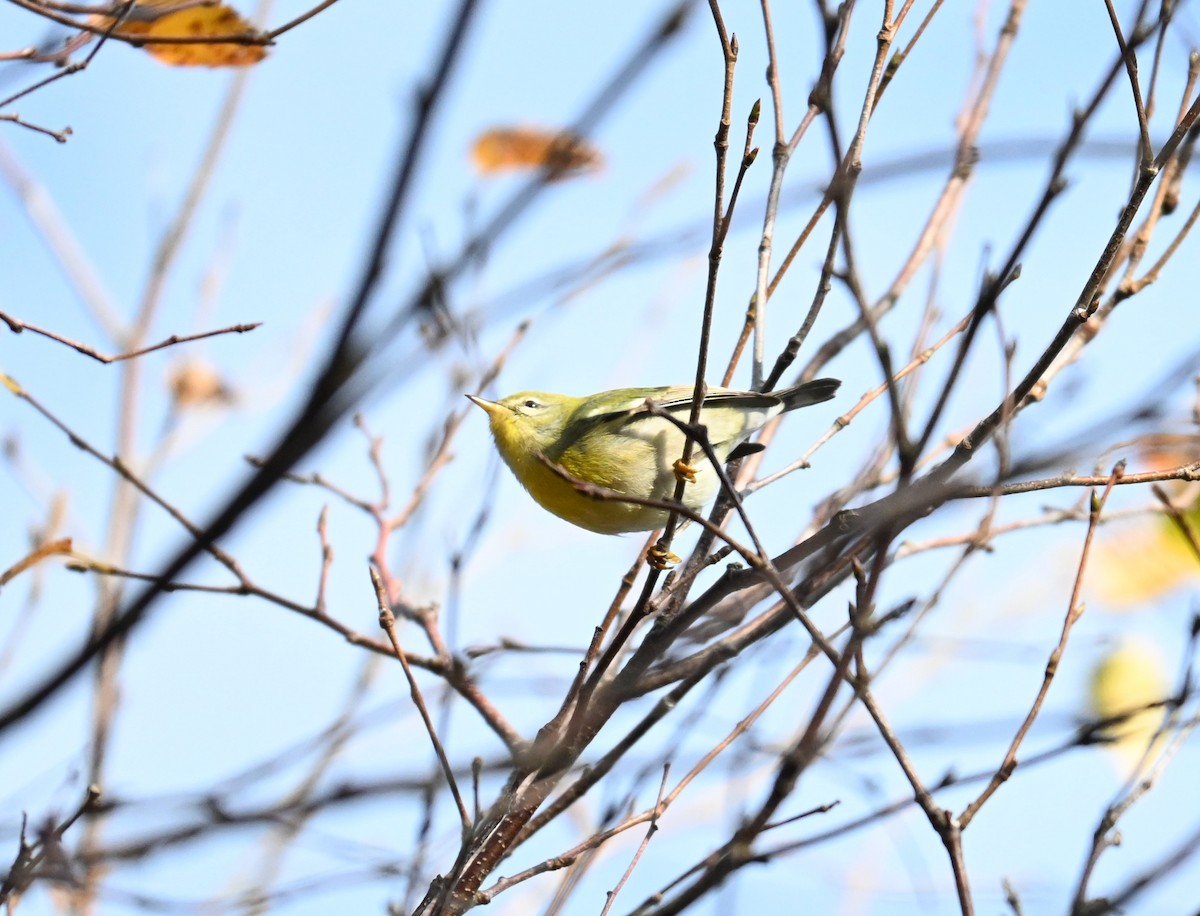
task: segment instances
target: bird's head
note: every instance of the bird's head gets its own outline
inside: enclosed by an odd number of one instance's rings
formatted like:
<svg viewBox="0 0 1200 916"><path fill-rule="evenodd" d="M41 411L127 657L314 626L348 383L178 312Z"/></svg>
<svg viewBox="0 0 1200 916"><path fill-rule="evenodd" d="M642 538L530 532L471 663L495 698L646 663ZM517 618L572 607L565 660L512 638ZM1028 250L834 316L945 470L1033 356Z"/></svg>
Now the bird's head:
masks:
<svg viewBox="0 0 1200 916"><path fill-rule="evenodd" d="M578 403L579 399L557 394L538 392L519 392L495 402L471 395L466 396L488 414L490 428L499 450L508 460L524 458L539 453L547 454L561 438L571 415Z"/></svg>

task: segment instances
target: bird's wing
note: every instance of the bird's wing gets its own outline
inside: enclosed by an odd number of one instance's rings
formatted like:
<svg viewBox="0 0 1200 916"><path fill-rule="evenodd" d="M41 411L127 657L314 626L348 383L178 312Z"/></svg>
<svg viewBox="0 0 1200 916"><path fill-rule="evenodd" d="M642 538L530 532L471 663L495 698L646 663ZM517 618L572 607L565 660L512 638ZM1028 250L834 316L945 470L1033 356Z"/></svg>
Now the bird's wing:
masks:
<svg viewBox="0 0 1200 916"><path fill-rule="evenodd" d="M689 384L662 388L640 388L620 389L604 393L603 398L589 399L582 404L570 420L565 440L574 442L601 426L609 426L609 432L627 431L631 435L639 438L638 427L645 422L658 419L646 406L647 399L652 399L659 407L685 421L690 411L694 389ZM706 412L715 407L733 407L733 412L709 413L700 421L709 425L710 440L715 444L736 441L746 431L748 418L756 412L768 412L781 408L782 401L777 395L715 388L710 388L703 404ZM765 417L750 425L750 429L757 428L764 421Z"/></svg>
<svg viewBox="0 0 1200 916"><path fill-rule="evenodd" d="M580 406L571 422L603 423L620 418L634 420L653 416L645 406L647 399L652 399L662 409L673 412L690 410L694 396L694 388L688 384L662 388L637 388L621 389L605 393L602 405L589 399ZM715 388L710 388L704 400L704 406L726 406L750 410L769 409L782 403L779 395Z"/></svg>
<svg viewBox="0 0 1200 916"><path fill-rule="evenodd" d="M672 386L668 388L638 388L616 389L585 400L573 414L568 424L569 428L582 432L616 421L633 422L654 416L646 409L646 399L651 399L667 409L676 409L680 403L690 403L693 390L690 386Z"/></svg>

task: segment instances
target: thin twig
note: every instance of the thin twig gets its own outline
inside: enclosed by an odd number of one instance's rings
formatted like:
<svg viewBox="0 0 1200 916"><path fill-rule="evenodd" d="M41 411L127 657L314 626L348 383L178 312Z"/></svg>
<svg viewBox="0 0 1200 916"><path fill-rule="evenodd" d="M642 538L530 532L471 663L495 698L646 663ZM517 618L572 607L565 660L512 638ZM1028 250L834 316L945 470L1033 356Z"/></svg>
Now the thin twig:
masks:
<svg viewBox="0 0 1200 916"><path fill-rule="evenodd" d="M221 335L235 333L239 334L254 330L261 326L262 322L244 323L210 331L187 335L173 335L155 344L115 355L106 355L89 346L70 339L57 333L16 319L4 312L0 312L0 320L14 333L28 331L56 341L84 355L92 358L104 364L110 364L135 358L176 345Z"/></svg>
<svg viewBox="0 0 1200 916"><path fill-rule="evenodd" d="M967 827L982 807L1011 775L1017 766L1017 751L1040 712L1066 648L1072 628L1085 611L1081 595L1088 560L1096 531L1106 502L1113 489L1124 473L1124 461L1115 466L1102 493L1097 495L1093 492L1088 528L1077 569L1074 585L1058 642L1047 663L1039 690L1025 718L1015 734L1000 765L984 790L964 808L958 819L962 829Z"/></svg>
<svg viewBox="0 0 1200 916"><path fill-rule="evenodd" d="M1149 133L1149 123L1138 79L1138 69L1136 56L1127 43L1114 7L1112 0L1104 0L1129 79L1136 110L1138 126L1140 134L1140 161L1143 167L1153 161L1154 155Z"/></svg>
<svg viewBox="0 0 1200 916"><path fill-rule="evenodd" d="M460 815L462 829L464 838L471 833L472 820L458 787L453 770L438 735L418 684L407 659L407 655L401 647L396 629L395 616L389 605L384 585L376 570L372 566L369 571L379 607L379 624L386 632L409 685L411 698L420 715Z"/></svg>
<svg viewBox="0 0 1200 916"><path fill-rule="evenodd" d="M647 831L625 872L614 888L606 894L606 902L599 916L607 916L610 912L616 898L625 885L641 858L654 834L658 831L658 820L664 809L664 794L670 771L669 761L663 767L657 802L652 810Z"/></svg>

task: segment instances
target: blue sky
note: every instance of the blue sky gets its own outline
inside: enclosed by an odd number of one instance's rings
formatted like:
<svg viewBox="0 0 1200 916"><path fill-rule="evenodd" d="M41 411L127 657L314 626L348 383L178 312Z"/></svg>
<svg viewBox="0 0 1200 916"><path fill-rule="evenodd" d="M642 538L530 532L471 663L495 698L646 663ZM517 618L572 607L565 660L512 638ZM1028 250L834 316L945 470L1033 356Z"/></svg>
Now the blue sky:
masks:
<svg viewBox="0 0 1200 916"><path fill-rule="evenodd" d="M323 358L335 314L360 273L394 155L446 24L435 3L404 8L344 0L281 39L247 81L231 134L169 276L150 339L259 320L262 329L167 350L143 360L138 459L157 449L168 405L165 376L182 356L204 357L236 391L234 408L185 414L153 485L196 521L248 474L243 456L269 449ZM592 136L607 160L600 173L557 185L450 292L450 308L478 331L432 352L396 340L397 379L362 405L399 503L420 477L431 435L526 318L533 321L491 393L535 389L576 393L691 379L704 285L721 68L712 22L702 7ZM175 816L185 798L315 734L339 712L363 670L364 653L301 617L255 599L178 593L162 603L128 648L106 793L148 801L111 828L110 839L138 835ZM19 102L23 119L74 132L66 145L2 124L2 152L34 179L97 271L118 314L135 312L161 235L176 213L234 75L167 68L134 49L111 45L87 69ZM390 558L412 601L439 603L460 646L515 640L582 648L642 542L578 531L541 511L496 462L481 415L469 415L425 507L395 539ZM414 199L391 254L381 301L399 302L512 194L520 179L481 180L467 159L472 139L494 124L568 124L666 7L629 3L605 7L505 0L483 5L432 131ZM994 766L1036 687L1066 608L1083 526L1013 535L951 585L911 648L878 687L926 779ZM936 282L944 329L968 310L985 269L996 266L1030 211L1048 168L1046 153L1115 51L1103 5L1030 4L981 139L982 158ZM869 293L880 295L906 256L943 179L976 49L975 4L946 4L888 92L869 133L852 227ZM1033 912L1062 910L1099 812L1120 786L1120 774L1100 750L1076 749L1009 782L967 835L979 911L999 911L1007 876ZM953 888L940 844L917 812L748 873L721 893L724 911L755 912L780 893L807 901L813 912L953 913ZM1095 120L1092 150L1070 170L1071 186L1042 229L1000 311L1021 372L1041 350L1077 296L1128 192L1131 164L1098 141L1133 142L1132 101L1123 85ZM1061 400L1026 411L1011 438L1017 455L1057 444L1145 395L1170 367L1194 357L1190 239L1159 283L1121 308L1082 364L1060 377ZM363 563L375 540L369 520L317 488L281 487L224 544L263 585L307 602L317 586L316 518L325 503L336 554L328 591L332 614L373 636L375 607ZM53 491L70 491L66 529L87 552L103 544L113 478L23 403L0 398L0 435L18 440L21 458L0 473L0 567L22 555ZM85 677L0 745L1 824L13 847L19 815L69 810L81 793L91 682ZM53 567L33 611L28 576L0 591L0 645L19 646L0 675L5 706L87 636L94 583ZM10 187L0 198L0 310L109 351L118 349L83 307ZM676 749L679 774L778 680L807 646L796 631L754 650L709 707L697 696L679 714L699 723L683 736L666 724L588 814L633 785L640 805L653 803L658 759ZM34 336L0 333L0 366L103 453L114 449L118 372ZM1122 634L1135 632L1161 646L1174 672L1192 595L1167 595L1149 612L1115 615L1093 596L1026 753L1068 741L1093 662ZM417 829L415 805L397 794L320 817L286 861L280 886L402 859ZM669 812L676 825L622 892L624 912L712 847L713 838L761 795L772 771L761 756L731 752L732 791L710 781ZM262 851L244 830L114 873L103 911L127 912L133 892L186 901L235 892ZM427 774L433 762L395 664L373 671L364 727L324 782ZM785 547L816 500L845 481L887 425L881 400L798 473L748 504L766 541ZM1197 810L1194 748L1186 748L1156 790L1128 816L1125 846L1107 853L1095 889L1118 887L1194 828L1179 812ZM861 756L835 747L802 784L788 814L839 799L839 809L779 839L801 838L906 792L896 763L877 745ZM721 270L712 364L722 368L752 289L772 126L764 107L760 161L749 174ZM571 654L485 660L479 667L507 714L529 733L545 720L579 660ZM845 380L834 411L810 410L787 425L764 470L780 468L879 380L868 348L854 345L824 371ZM820 62L810 7L775 9L786 121L795 125ZM739 149L749 106L764 93L765 56L757 7L729 5L727 22L740 38L731 145ZM530 281L623 243L675 239L661 254L576 288L520 295ZM821 125L796 153L776 236L782 249L807 218L830 163ZM825 238L804 251L771 304L767 351L773 357L810 303ZM349 416L335 436L302 465L368 497L378 485ZM987 412L1001 396L998 345L981 344L942 426L948 434ZM837 82L840 127L848 137L874 49L878 11L859 8ZM378 911L404 887L392 878L288 898L286 912ZM149 572L183 543L183 531L155 507L145 507L130 567ZM881 608L927 590L950 562L936 552L897 566L880 596ZM598 912L641 836L634 830L603 858L571 912ZM1176 106L1195 15L1186 3L1166 46L1159 114ZM761 734L785 738L810 710L817 680L799 682L771 712ZM931 277L926 269L882 329L902 348L912 339ZM500 752L456 706L448 744L459 762ZM1164 913L1195 906L1196 867L1130 912ZM500 873L512 873L575 843L574 825L560 825ZM514 914L544 906L554 882L531 883L492 904ZM982 512L973 506L911 531L914 540L968 529ZM238 803L286 791L311 759L300 755ZM3 33L37 42L44 25L13 6L0 9ZM850 299L835 292L814 335L818 343L854 314ZM491 516L457 581L451 570L486 497ZM890 164L924 153L944 164L874 181ZM826 625L841 620L850 592L841 588L815 611ZM1005 504L1002 521L1028 517L1050 498L1037 495ZM447 807L435 847L449 863L456 833ZM987 5L980 39L990 48L1004 8ZM214 566L197 564L188 581L229 582ZM11 63L3 75L14 92L33 71ZM31 894L22 912L51 912L45 891ZM281 23L306 7L279 3L266 18ZM1165 399L1186 429L1186 391ZM849 712L848 733L870 732L862 712ZM931 405L946 358L918 400ZM1026 154L1001 157L1014 140Z"/></svg>

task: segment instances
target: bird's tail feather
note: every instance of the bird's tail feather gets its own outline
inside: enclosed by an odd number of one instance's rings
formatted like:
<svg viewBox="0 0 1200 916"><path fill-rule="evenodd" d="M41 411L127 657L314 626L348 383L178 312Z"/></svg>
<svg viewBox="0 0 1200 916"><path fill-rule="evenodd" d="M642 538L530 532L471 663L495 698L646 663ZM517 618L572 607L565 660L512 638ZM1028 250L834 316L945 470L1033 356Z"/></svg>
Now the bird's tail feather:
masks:
<svg viewBox="0 0 1200 916"><path fill-rule="evenodd" d="M841 380L830 378L822 378L808 381L787 389L775 392L783 401L787 411L823 402L832 399L841 385Z"/></svg>

